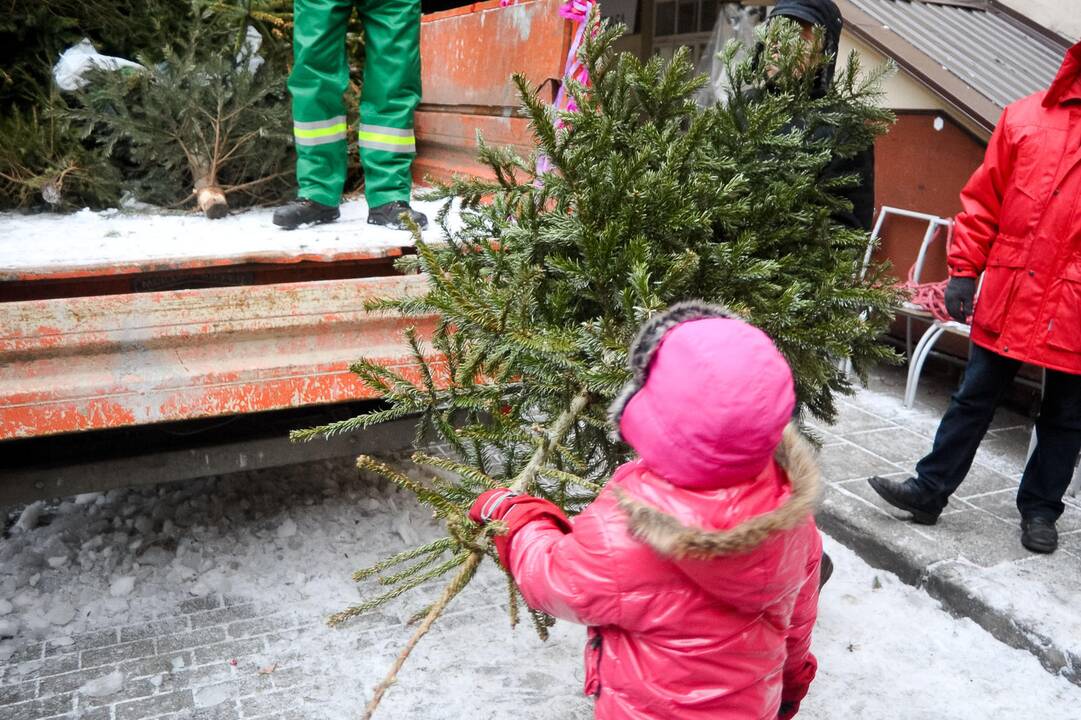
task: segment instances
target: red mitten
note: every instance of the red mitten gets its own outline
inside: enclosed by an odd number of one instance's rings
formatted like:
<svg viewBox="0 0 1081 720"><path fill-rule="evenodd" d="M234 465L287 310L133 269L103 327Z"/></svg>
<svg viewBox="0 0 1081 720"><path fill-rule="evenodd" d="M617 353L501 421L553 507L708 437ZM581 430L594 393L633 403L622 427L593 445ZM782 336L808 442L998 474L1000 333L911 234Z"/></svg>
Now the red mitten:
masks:
<svg viewBox="0 0 1081 720"><path fill-rule="evenodd" d="M492 541L495 546L501 562L505 567L509 567L509 546L514 534L527 524L536 520L547 519L555 523L558 528L564 532L571 532L571 524L564 512L556 505L544 499L517 493L505 488L486 491L478 497L469 511L469 517L480 525L492 520L501 520L508 525L507 533L493 536Z"/></svg>

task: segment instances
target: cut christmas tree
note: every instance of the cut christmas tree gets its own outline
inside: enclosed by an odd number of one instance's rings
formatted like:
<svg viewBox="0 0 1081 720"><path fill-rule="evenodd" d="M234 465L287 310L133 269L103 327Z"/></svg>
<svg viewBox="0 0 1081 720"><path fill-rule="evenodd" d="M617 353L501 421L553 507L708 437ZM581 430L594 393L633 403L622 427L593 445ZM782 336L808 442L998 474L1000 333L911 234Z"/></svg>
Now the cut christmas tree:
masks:
<svg viewBox="0 0 1081 720"><path fill-rule="evenodd" d="M388 477L417 495L447 524L447 539L405 552L358 574L358 580L380 574L391 590L330 619L341 623L430 580L455 572L438 602L422 611L426 619L368 708L372 711L412 647L473 573L484 554L493 555L484 533L465 516L476 495L489 488L508 485L555 502L572 515L592 500L629 449L610 438L606 408L629 376L626 348L643 320L680 300L699 299L727 306L770 334L792 366L803 411L829 421L835 415L834 396L852 389L844 359L861 375L870 364L894 359L894 353L879 342L897 297L876 266L860 273L868 236L833 221L846 204L838 193L857 178L821 179L831 159L857 153L887 129L892 117L876 105L882 70L863 73L854 56L824 96L812 96L813 73L805 67L807 53L794 25L779 21L760 31L760 40L776 47L770 72L750 59L736 63L734 45L725 51L733 100L703 109L693 99L703 82L680 52L670 63L656 57L645 63L612 48L621 31L601 26L593 16L581 53L592 86L569 85L576 111L554 114L520 78L516 80L532 123L542 164L481 144L480 155L498 180L491 183L462 178L438 188L440 197L463 200L462 227L438 246L417 241L417 256L402 260L402 269L427 273L430 291L423 298L377 304L371 309L438 315L441 323L431 339L408 334L425 381L417 386L393 371L361 359L352 369L388 400L385 409L332 425L294 433L296 440L327 436L414 414L421 416L419 440L434 437L454 451L447 457L418 453L414 460L439 472L427 485L363 457L359 467ZM509 581L512 618L517 618L517 593ZM542 635L551 620L532 615Z"/></svg>
<svg viewBox="0 0 1081 720"><path fill-rule="evenodd" d="M292 193L292 145L283 75L256 57L257 45L238 41L232 25L201 16L193 24L187 40L180 48L166 47L161 63L139 56L143 70L93 70L85 74L86 85L76 93L76 104L63 115L80 126L85 137L94 136L110 157L126 156L130 169L130 180L140 201L177 207L193 199L208 218L220 218L230 210L226 195L243 194L252 203L278 201Z"/></svg>

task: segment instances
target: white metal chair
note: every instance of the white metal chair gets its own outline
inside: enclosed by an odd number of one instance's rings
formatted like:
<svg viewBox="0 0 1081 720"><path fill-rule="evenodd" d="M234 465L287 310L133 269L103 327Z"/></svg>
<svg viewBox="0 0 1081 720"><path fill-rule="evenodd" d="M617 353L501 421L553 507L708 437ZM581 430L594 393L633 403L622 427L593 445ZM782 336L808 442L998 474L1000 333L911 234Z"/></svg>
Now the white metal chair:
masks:
<svg viewBox="0 0 1081 720"><path fill-rule="evenodd" d="M951 322L945 323L936 320L931 313L921 306L906 299L897 310L898 314L903 315L906 321L906 353L909 358L909 367L903 404L909 409L913 404L924 362L939 338L947 332L968 336L968 326L962 323ZM929 248L941 230L945 230L948 244L953 220L929 214L883 205L878 214L863 261L861 273L865 273L870 263L873 251L878 243L887 217L894 216L924 221L927 225L911 274L912 281L919 284ZM916 348L912 348L912 324L913 320L928 323L929 327L921 336Z"/></svg>

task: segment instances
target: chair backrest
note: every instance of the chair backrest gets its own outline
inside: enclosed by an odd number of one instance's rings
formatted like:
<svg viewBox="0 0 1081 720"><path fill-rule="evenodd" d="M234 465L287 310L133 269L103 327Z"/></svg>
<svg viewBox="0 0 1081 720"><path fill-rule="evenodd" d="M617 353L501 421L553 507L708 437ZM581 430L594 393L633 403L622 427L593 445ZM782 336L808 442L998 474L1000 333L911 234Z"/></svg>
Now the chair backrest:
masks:
<svg viewBox="0 0 1081 720"><path fill-rule="evenodd" d="M879 210L875 223L871 232L861 268L860 277L864 277L869 266L875 248L878 244L886 218L891 215L926 221L927 228L923 236L916 260L911 270L911 278L913 282L919 283L928 249L937 236L940 229L944 229L946 233L947 253L952 239L953 219L889 206L882 206Z"/></svg>

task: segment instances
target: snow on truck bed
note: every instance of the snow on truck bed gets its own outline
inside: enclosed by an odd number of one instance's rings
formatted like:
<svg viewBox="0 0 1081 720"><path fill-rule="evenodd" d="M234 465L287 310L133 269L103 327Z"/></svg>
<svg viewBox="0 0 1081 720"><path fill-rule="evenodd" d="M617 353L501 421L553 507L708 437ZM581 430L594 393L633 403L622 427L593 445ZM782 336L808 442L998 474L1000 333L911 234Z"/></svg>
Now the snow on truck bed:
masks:
<svg viewBox="0 0 1081 720"><path fill-rule="evenodd" d="M271 208L239 212L219 220L210 220L199 214L135 210L80 211L70 214L25 215L0 212L0 281L108 275L255 263L328 262L394 257L413 244L410 233L367 224L367 206L363 200L354 200L343 203L339 222L285 231L273 225ZM443 203L414 201L414 207L426 213L433 222L422 236L432 243L442 236L434 220Z"/></svg>

